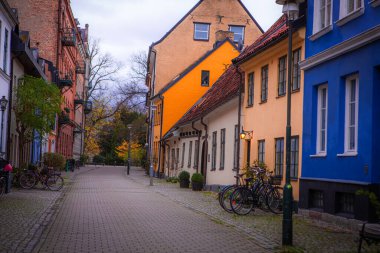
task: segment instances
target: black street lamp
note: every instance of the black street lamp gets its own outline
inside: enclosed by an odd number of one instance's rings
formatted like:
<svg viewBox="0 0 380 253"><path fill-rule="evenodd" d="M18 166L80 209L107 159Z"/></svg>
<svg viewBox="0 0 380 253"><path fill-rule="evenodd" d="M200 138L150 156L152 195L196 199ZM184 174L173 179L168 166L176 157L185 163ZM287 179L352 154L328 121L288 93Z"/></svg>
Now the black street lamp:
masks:
<svg viewBox="0 0 380 253"><path fill-rule="evenodd" d="M1 125L0 142L0 156L2 157L5 152L3 152L3 138L4 120L4 113L7 107L8 101L5 97L6 96L2 96L2 98L0 100L1 119Z"/></svg>
<svg viewBox="0 0 380 253"><path fill-rule="evenodd" d="M303 2L303 0L276 0L276 3L283 6L282 12L287 15L288 27L288 72L287 107L287 114L286 137L286 183L284 187L283 206L283 224L282 245L292 245L293 237L293 223L292 219L293 205L293 197L292 186L290 180L291 140L291 98L292 76L292 38L293 22L298 18L299 12L299 3Z"/></svg>
<svg viewBox="0 0 380 253"><path fill-rule="evenodd" d="M128 144L128 160L127 175L129 175L130 171L131 155L131 133L132 125L130 124L126 127L129 129Z"/></svg>

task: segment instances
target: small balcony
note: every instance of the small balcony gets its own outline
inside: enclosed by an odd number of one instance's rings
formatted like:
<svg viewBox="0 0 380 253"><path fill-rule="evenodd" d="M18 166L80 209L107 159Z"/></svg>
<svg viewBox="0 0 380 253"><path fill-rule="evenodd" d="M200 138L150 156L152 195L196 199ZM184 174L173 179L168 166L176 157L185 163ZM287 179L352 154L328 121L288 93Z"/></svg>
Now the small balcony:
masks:
<svg viewBox="0 0 380 253"><path fill-rule="evenodd" d="M85 101L84 108L85 115L86 114L88 114L92 112L92 101Z"/></svg>
<svg viewBox="0 0 380 253"><path fill-rule="evenodd" d="M86 72L86 66L84 62L82 60L81 62L77 62L76 65L76 74L83 74L83 76Z"/></svg>
<svg viewBox="0 0 380 253"><path fill-rule="evenodd" d="M63 34L61 39L63 47L64 46L71 46L75 47L76 45L76 37L75 30L71 28L68 28L63 30Z"/></svg>
<svg viewBox="0 0 380 253"><path fill-rule="evenodd" d="M67 74L60 75L58 83L59 88L69 87L70 89L73 85L73 77L71 73L67 73Z"/></svg>

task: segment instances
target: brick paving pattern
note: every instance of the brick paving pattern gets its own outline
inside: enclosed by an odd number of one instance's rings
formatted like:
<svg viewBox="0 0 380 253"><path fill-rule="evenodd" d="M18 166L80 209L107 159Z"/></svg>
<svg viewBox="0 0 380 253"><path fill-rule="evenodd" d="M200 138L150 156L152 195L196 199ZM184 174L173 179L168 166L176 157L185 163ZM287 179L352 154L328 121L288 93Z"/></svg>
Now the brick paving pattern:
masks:
<svg viewBox="0 0 380 253"><path fill-rule="evenodd" d="M64 252L212 252L269 252L258 245L249 236L204 215L188 209L159 194L154 193L148 186L126 178L124 174L124 169L113 167L105 167L78 176L65 195L60 208L56 214L53 221L45 231L35 252L45 253ZM139 177L140 173L134 169L131 173Z"/></svg>
<svg viewBox="0 0 380 253"><path fill-rule="evenodd" d="M57 207L58 201L62 196L65 191L55 192L44 190L39 185L36 189L28 190L13 188L11 193L0 197L0 253L23 252L31 252L37 243L40 236L47 225L52 215ZM78 173L82 173L92 169L91 167L87 168L83 168L72 173L62 173L65 178L65 183L68 184Z"/></svg>
<svg viewBox="0 0 380 253"><path fill-rule="evenodd" d="M258 210L246 216L239 216L225 212L219 205L216 193L206 192L201 193L179 188L179 184L168 183L164 180L154 179L154 186L150 189L182 205L198 212L206 214L214 219L222 222L248 234L257 244L271 251L279 251L282 238L282 216L269 213ZM311 252L357 252L358 241L359 237L357 231L350 231L332 224L320 221L312 220L300 215L294 215L294 234L293 236L294 244L300 251ZM149 178L145 176L142 170L131 175L135 181L145 185L149 184ZM369 248L364 242L363 252L380 252L380 247L375 245Z"/></svg>

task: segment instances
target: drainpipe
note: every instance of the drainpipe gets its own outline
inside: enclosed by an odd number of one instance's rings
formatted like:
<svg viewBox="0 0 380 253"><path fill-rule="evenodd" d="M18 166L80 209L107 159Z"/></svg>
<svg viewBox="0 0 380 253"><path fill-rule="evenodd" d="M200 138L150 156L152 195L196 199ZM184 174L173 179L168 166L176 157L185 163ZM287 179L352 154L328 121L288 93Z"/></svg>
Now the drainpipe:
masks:
<svg viewBox="0 0 380 253"><path fill-rule="evenodd" d="M202 116L201 120L201 124L204 126L205 130L205 134L204 137L207 145L206 146L206 161L204 161L206 165L205 167L204 176L203 174L205 181L204 179L204 184L206 184L207 178L206 180L207 174L207 167L208 151L208 141L207 143L208 135L208 125L204 123L203 118Z"/></svg>
<svg viewBox="0 0 380 253"><path fill-rule="evenodd" d="M244 84L243 81L243 73L239 70L238 66L236 66L238 71L240 75L240 82L239 89L238 94L239 92L238 117L238 128L240 132L241 127L241 123L242 97L242 88ZM240 144L241 146L240 136L238 136L237 156L237 163L236 176L240 175L239 174L240 168ZM237 179L236 177L236 185L238 185L239 181L238 177ZM235 153L234 155L236 155Z"/></svg>
<svg viewBox="0 0 380 253"><path fill-rule="evenodd" d="M164 98L161 93L159 96L159 98L161 101L161 105L160 126L160 143L161 141L162 135L163 119L163 114L164 102ZM158 156L158 169L157 167L158 174L158 178L160 177L161 165L161 145L159 145Z"/></svg>
<svg viewBox="0 0 380 253"><path fill-rule="evenodd" d="M197 131L198 135L197 133L198 137L198 148L196 156L197 157L196 172L199 173L199 158L200 142L201 134L201 130L194 127L194 125L195 121L193 121L191 125L191 126L193 130Z"/></svg>

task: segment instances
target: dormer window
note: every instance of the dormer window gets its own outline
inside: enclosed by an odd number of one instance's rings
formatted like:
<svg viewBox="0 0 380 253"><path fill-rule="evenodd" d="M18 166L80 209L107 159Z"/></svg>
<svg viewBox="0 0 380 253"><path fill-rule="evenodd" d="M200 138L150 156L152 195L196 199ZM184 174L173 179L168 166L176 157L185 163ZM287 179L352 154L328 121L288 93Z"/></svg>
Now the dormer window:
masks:
<svg viewBox="0 0 380 253"><path fill-rule="evenodd" d="M210 71L204 70L202 70L201 75L201 86L207 87L209 86L210 76Z"/></svg>
<svg viewBox="0 0 380 253"><path fill-rule="evenodd" d="M206 23L194 23L194 40L199 40L208 41L209 39L209 34L210 24Z"/></svg>
<svg viewBox="0 0 380 253"><path fill-rule="evenodd" d="M234 42L238 43L239 42L243 43L244 41L244 34L245 28L244 26L240 26L230 25L229 27L229 31L234 32Z"/></svg>

